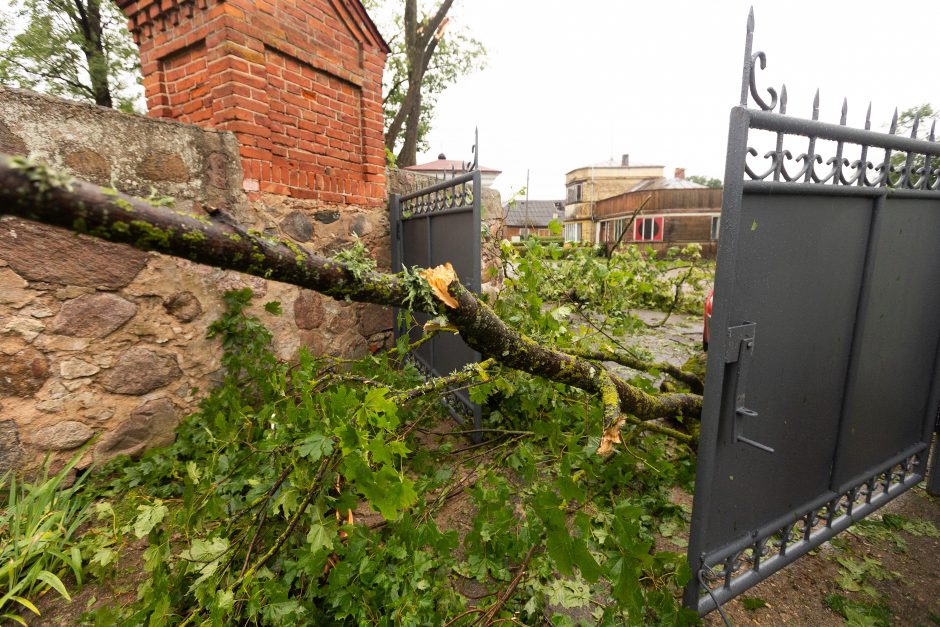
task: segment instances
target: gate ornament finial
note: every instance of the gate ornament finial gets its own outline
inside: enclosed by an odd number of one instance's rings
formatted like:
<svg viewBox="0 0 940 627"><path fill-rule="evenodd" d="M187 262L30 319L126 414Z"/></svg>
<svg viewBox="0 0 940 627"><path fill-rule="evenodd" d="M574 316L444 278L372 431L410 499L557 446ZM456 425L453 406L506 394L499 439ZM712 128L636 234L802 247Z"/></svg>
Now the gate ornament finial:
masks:
<svg viewBox="0 0 940 627"><path fill-rule="evenodd" d="M758 91L756 80L756 69L759 62L760 69L766 69L766 55L762 50L752 54L754 25L755 26L753 7L751 7L748 15L743 80L741 95L741 106L748 106L748 92L757 105L764 111L772 111L778 106L778 93L772 86L765 89L771 98L769 103L762 98Z"/></svg>

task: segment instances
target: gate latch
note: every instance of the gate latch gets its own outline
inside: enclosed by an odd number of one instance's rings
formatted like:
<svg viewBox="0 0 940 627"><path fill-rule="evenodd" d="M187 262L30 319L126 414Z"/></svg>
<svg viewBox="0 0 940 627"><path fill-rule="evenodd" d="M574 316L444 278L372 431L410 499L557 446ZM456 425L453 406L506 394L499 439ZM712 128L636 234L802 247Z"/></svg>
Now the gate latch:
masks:
<svg viewBox="0 0 940 627"><path fill-rule="evenodd" d="M735 412L733 426L734 441L739 442L770 453L775 453L773 448L744 436L745 419L758 418L758 412L746 407L746 388L747 378L753 354L756 331L756 323L746 322L741 325L729 327L726 345L725 364L737 363L734 402Z"/></svg>

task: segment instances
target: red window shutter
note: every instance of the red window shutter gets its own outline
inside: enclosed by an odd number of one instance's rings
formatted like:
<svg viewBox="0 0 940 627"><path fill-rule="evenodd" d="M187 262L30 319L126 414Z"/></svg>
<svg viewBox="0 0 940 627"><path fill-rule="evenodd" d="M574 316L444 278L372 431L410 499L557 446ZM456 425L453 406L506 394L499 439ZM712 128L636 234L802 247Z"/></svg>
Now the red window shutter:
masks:
<svg viewBox="0 0 940 627"><path fill-rule="evenodd" d="M653 218L653 226L652 241L663 241L664 223L664 217Z"/></svg>

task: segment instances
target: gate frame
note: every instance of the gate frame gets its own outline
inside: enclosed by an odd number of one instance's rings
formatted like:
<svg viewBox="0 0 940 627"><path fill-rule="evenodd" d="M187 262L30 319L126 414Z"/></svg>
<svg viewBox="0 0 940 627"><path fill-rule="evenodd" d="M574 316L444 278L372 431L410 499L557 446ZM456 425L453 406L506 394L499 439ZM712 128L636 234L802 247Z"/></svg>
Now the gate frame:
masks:
<svg viewBox="0 0 940 627"><path fill-rule="evenodd" d="M727 365L740 361L738 376L742 377L760 333L748 323L730 319L745 193L781 195L802 194L867 197L880 207L888 197L940 200L940 143L935 143L933 128L927 141L916 139L917 121L910 139L896 135L897 111L889 135L870 131L870 106L864 130L846 127L846 103L839 125L818 122L818 90L812 121L785 116L787 95L785 85L779 94L769 87L770 103L757 92L755 70L766 66L765 52L751 53L754 25L753 8L748 18L740 105L731 110L716 278L712 336L725 335L725 342L715 342L708 359L694 500L702 503L711 500L723 399ZM940 341L937 341L921 441L869 470L760 528L740 532L737 540L704 552L705 509L693 506L688 562L693 575L685 591L684 604L704 615L809 552L924 479L933 434L937 434L927 488L933 494L940 490ZM766 154L773 159L768 171L756 174L747 163L748 154L758 155L747 143L751 128L777 133L776 150ZM798 174L790 175L783 164L785 153L782 146L784 135L809 137L809 157ZM815 174L815 139L837 141L838 150L825 177ZM862 146L861 166L856 162L843 172L843 143ZM860 303L869 284L873 265L868 245L861 277ZM885 161L876 167L866 161L867 147L885 148ZM773 452L771 448L742 436L736 418L733 433L737 442ZM896 170L889 164L892 149L908 154L905 167ZM924 155L926 166L918 179L912 165L913 154ZM734 401L739 417L756 417L741 398ZM851 363L857 338L854 330L849 354ZM749 93L761 110L747 108ZM874 181L869 180L867 170L879 172ZM876 231L874 217L868 236ZM901 178L892 186L892 173ZM740 562L751 565L745 571Z"/></svg>
<svg viewBox="0 0 940 627"><path fill-rule="evenodd" d="M422 219L428 221L427 238L424 243L429 256L433 250L430 223L437 216L471 213L468 253L471 267L467 276L461 277L461 281L467 289L477 294L481 292L481 218L482 184L477 155L478 150L476 142L473 149L475 158L470 171L444 180L408 194L391 194L389 204L389 220L391 236L391 266L393 274L401 272L406 262L406 254L409 243L404 241L404 222ZM468 417L472 422L474 430L471 435L474 442L482 441L481 425L482 417L481 407L470 400L466 391L453 391L441 397L446 409L458 424L463 424ZM434 355L437 337L433 337L425 344L430 352L430 358L425 358L415 352L409 353L409 359L425 376L434 377L446 375L435 368ZM400 309L393 308L394 340L411 332L401 324ZM467 347L468 357L466 364L479 362L481 354ZM407 215L404 208L410 204L416 211Z"/></svg>

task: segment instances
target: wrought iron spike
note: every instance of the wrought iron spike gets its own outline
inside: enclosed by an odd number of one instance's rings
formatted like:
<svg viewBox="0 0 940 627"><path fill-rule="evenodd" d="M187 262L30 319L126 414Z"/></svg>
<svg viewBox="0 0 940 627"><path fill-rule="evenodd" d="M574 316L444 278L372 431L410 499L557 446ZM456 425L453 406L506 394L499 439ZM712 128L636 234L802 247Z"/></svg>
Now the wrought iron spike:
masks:
<svg viewBox="0 0 940 627"><path fill-rule="evenodd" d="M872 105L870 101L867 109L865 125L865 130L870 130L871 126L871 107Z"/></svg>
<svg viewBox="0 0 940 627"><path fill-rule="evenodd" d="M786 114L787 98L787 89L785 84L783 84L781 89L780 100L780 114Z"/></svg>
<svg viewBox="0 0 940 627"><path fill-rule="evenodd" d="M890 125L889 132L891 134L896 134L898 122L898 111L897 106L894 111L893 117Z"/></svg>
<svg viewBox="0 0 940 627"><path fill-rule="evenodd" d="M844 97L841 112L840 125L845 126L847 122L847 98Z"/></svg>
<svg viewBox="0 0 940 627"><path fill-rule="evenodd" d="M754 23L753 5L750 9L747 24L744 61L743 68L740 104L743 108L747 106L749 84L750 78L753 72L753 59L751 54L753 38Z"/></svg>
<svg viewBox="0 0 940 627"><path fill-rule="evenodd" d="M813 106L812 120L818 120L819 116L820 92L818 87L814 97Z"/></svg>
<svg viewBox="0 0 940 627"><path fill-rule="evenodd" d="M934 142L935 138L936 119L935 117L932 121L931 128L928 137L928 141Z"/></svg>
<svg viewBox="0 0 940 627"><path fill-rule="evenodd" d="M920 120L920 114L919 112L915 114L915 118L912 127L911 133L911 137L916 139L919 128Z"/></svg>
<svg viewBox="0 0 940 627"><path fill-rule="evenodd" d="M472 170L478 169L480 164L479 159L479 136L478 127L476 125L474 135L474 144L472 150L474 157Z"/></svg>

